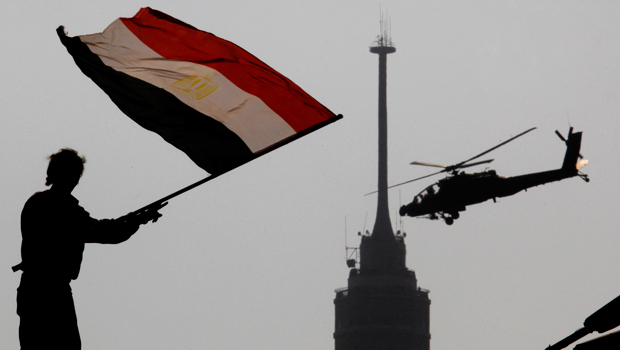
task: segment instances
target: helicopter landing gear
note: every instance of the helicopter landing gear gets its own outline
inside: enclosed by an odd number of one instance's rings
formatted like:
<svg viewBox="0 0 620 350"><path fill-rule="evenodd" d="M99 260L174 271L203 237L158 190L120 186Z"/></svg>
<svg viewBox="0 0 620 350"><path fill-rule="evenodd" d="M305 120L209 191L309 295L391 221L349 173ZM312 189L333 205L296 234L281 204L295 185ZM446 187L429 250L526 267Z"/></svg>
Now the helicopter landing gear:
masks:
<svg viewBox="0 0 620 350"><path fill-rule="evenodd" d="M587 174L584 174L580 172L579 171L578 175L580 178L586 182L588 182L591 180L589 179Z"/></svg>
<svg viewBox="0 0 620 350"><path fill-rule="evenodd" d="M442 218L447 225L451 225L455 222L453 221L457 219L460 217L460 214L457 212L452 212L454 213L450 213L442 214Z"/></svg>

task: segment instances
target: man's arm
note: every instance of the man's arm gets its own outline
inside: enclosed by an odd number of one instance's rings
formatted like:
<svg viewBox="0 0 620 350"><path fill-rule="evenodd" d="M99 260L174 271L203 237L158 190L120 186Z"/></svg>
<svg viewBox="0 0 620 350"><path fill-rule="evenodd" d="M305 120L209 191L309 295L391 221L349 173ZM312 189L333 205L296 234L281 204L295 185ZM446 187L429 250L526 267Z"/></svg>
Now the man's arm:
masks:
<svg viewBox="0 0 620 350"><path fill-rule="evenodd" d="M110 220L106 219L102 220L97 220L92 218L88 214L87 224L82 229L85 243L116 244L121 243L127 240L138 230L140 225L144 225L150 221L156 222L162 215L157 211L167 204L167 202L150 206L137 212L133 212L117 219Z"/></svg>
<svg viewBox="0 0 620 350"><path fill-rule="evenodd" d="M138 224L127 222L121 218L112 220L106 219L102 220L98 220L91 218L90 222L84 227L79 228L83 237L85 243L116 244L121 243L127 240L138 230L139 226Z"/></svg>

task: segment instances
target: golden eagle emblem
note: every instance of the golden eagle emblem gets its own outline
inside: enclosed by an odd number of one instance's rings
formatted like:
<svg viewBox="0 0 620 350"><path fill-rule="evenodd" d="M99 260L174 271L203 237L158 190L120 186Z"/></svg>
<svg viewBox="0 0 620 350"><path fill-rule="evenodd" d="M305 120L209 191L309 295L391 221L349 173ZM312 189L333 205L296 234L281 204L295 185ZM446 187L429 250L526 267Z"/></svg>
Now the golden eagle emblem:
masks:
<svg viewBox="0 0 620 350"><path fill-rule="evenodd" d="M194 100L199 100L205 97L214 91L219 87L219 84L212 81L212 78L219 74L213 72L205 76L195 74L179 80L172 84L174 90Z"/></svg>

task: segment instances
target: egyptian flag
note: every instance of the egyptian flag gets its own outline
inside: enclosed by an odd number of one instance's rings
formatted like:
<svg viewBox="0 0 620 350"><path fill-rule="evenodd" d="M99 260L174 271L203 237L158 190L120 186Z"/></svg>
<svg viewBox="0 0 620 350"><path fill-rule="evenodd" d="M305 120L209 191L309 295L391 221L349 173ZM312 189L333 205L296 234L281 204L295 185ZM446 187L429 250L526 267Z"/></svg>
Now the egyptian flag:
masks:
<svg viewBox="0 0 620 350"><path fill-rule="evenodd" d="M220 174L247 162L293 140L341 118L337 116L294 83L242 48L210 33L199 30L170 16L147 7L142 9L132 18L119 18L101 33L68 38L62 26L57 29L58 35L80 69L102 89L122 111L141 126L158 134L170 143L184 152L198 165L211 174Z"/></svg>

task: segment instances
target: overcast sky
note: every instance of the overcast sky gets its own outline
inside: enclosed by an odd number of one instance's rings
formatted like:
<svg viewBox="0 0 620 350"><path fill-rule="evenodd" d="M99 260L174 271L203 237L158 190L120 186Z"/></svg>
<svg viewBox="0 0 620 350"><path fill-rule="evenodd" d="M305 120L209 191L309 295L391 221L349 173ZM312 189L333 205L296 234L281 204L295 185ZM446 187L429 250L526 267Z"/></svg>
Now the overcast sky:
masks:
<svg viewBox="0 0 620 350"><path fill-rule="evenodd" d="M298 84L343 119L170 201L158 223L145 226L128 242L117 246L87 245L80 278L72 284L84 349L270 349L333 349L335 289L346 286L345 233L350 246L359 245L358 231L373 228L377 197L363 195L377 188L377 56L367 51L379 32L380 7L389 12L396 53L388 56L389 183L399 183L433 171L408 164L415 160L449 165L463 161L533 126L538 129L491 153L492 168L507 176L560 168L566 147L553 133L557 129L566 135L569 125L584 133L581 153L589 159L590 184L574 178L468 208L452 227L436 221L397 217L398 208L440 176L404 186L390 191L390 207L395 226L407 232L407 267L416 271L419 286L431 290L431 349L543 349L579 328L587 316L620 294L620 236L618 232L620 117L620 3L616 1L531 0L511 1L372 1L368 0L266 1L60 1L43 2L6 0L0 3L2 58L0 100L2 105L0 218L4 228L0 248L0 349L19 349L15 296L20 276L9 269L20 261L19 215L28 196L45 188L46 156L63 147L73 147L88 158L84 175L74 194L94 218L119 217L207 176L184 154L124 116L96 85L82 74L58 39L54 29L63 24L70 36L101 32L117 17L130 17L146 5L240 45Z"/></svg>

